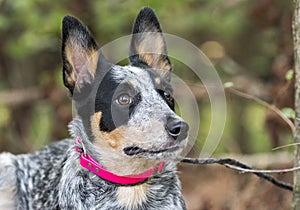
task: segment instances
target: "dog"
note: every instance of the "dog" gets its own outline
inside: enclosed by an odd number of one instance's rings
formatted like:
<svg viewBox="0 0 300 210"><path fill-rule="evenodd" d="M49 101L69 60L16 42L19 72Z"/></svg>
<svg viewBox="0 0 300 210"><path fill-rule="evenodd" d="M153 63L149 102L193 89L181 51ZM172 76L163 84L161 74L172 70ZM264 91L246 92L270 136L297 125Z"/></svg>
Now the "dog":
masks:
<svg viewBox="0 0 300 210"><path fill-rule="evenodd" d="M6 153L0 154L0 209L17 209L21 210L42 209L49 210L68 209L85 210L98 209L102 210L112 209L116 210L135 209L163 210L186 209L181 190L181 185L177 175L176 160L187 143L188 133L189 128L187 123L174 112L174 101L172 88L170 84L172 65L167 54L166 42L158 20L153 10L148 7L143 7L139 13L133 26L129 54L130 65L120 66L108 62L95 40L86 26L77 19L71 16L64 17L62 24L62 48L63 78L64 84L69 91L76 109L76 115L68 127L72 138L56 142L34 153L17 155Z"/></svg>

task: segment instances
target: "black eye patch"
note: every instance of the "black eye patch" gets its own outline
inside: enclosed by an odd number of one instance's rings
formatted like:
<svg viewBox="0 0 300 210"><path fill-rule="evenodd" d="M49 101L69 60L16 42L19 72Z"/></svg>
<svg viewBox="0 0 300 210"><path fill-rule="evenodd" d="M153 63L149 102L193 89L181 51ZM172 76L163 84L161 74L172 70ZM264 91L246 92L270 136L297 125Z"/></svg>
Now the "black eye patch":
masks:
<svg viewBox="0 0 300 210"><path fill-rule="evenodd" d="M96 96L95 105L95 112L101 112L102 114L99 126L101 131L110 132L116 128L120 126L128 124L129 119L134 111L136 106L141 100L141 96L133 87L133 86L126 82L122 83L115 81L111 74L109 72L103 79L101 83L98 88ZM120 100L124 95L130 98L130 103L120 103Z"/></svg>
<svg viewBox="0 0 300 210"><path fill-rule="evenodd" d="M166 102L171 109L172 110L174 111L175 109L175 103L174 99L172 95L172 91L171 90L167 90L157 89L156 90L159 94Z"/></svg>
<svg viewBox="0 0 300 210"><path fill-rule="evenodd" d="M97 90L95 101L95 112L101 112L102 114L100 121L100 125L99 126L101 131L109 132L115 129L116 127L115 122L113 121L111 105L115 90L116 90L119 84L113 79L111 74L107 73L104 77L99 86Z"/></svg>
<svg viewBox="0 0 300 210"><path fill-rule="evenodd" d="M137 93L133 98L133 102L134 103L130 104L129 109L129 116L132 116L135 110L135 109L142 99L142 97L140 93Z"/></svg>
<svg viewBox="0 0 300 210"><path fill-rule="evenodd" d="M175 107L175 103L172 94L173 91L171 86L169 82L163 78L156 72L152 69L148 68L149 69L146 69L150 76L153 84L155 88L158 93L166 102L171 109L172 110L174 111Z"/></svg>

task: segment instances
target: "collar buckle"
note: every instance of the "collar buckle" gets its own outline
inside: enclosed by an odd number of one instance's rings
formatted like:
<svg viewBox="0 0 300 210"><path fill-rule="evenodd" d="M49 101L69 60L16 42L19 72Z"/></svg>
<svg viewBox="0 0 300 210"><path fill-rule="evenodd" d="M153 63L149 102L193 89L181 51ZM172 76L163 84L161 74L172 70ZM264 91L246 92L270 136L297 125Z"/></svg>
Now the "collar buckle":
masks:
<svg viewBox="0 0 300 210"><path fill-rule="evenodd" d="M76 141L76 152L79 153L83 153L85 157L86 155L87 157L87 154L86 149L84 145L80 139L81 138L77 138Z"/></svg>

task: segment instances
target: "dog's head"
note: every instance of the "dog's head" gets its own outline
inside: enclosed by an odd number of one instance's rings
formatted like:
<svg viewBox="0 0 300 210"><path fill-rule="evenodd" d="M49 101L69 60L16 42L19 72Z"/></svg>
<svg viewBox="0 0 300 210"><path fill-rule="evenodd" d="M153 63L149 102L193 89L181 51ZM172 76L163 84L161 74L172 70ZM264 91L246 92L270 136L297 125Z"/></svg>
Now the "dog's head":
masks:
<svg viewBox="0 0 300 210"><path fill-rule="evenodd" d="M174 100L172 96L172 89L170 82L172 66L167 55L166 43L156 16L150 8L143 8L137 17L134 25L129 55L130 65L126 66L113 65L105 59L88 29L75 18L68 16L63 19L62 53L63 61L63 77L65 86L69 89L78 112L84 123L85 129L92 141L99 149L124 158L164 159L178 155L186 144L188 126L174 111Z"/></svg>

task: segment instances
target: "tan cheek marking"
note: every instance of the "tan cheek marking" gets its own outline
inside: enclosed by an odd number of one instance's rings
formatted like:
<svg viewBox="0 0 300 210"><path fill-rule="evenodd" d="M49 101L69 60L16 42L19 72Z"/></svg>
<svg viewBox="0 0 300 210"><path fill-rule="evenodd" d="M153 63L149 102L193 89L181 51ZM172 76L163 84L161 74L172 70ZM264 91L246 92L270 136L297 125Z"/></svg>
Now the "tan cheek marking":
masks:
<svg viewBox="0 0 300 210"><path fill-rule="evenodd" d="M102 138L101 137L100 135L99 128L100 121L102 114L102 112L98 112L96 113L93 115L92 115L90 120L91 122L91 127L92 133L94 136L97 142L98 141Z"/></svg>
<svg viewBox="0 0 300 210"><path fill-rule="evenodd" d="M121 205L125 205L128 209L134 209L136 208L147 200L147 194L149 190L149 186L147 184L143 184L141 185L130 187L119 187L117 191L117 200Z"/></svg>
<svg viewBox="0 0 300 210"><path fill-rule="evenodd" d="M113 148L119 148L122 143L125 139L126 133L126 127L124 126L117 128L111 132L101 132L101 136L102 136L104 140L108 141L109 145Z"/></svg>
<svg viewBox="0 0 300 210"><path fill-rule="evenodd" d="M102 114L101 112L96 112L91 118L91 126L92 132L96 140L95 145L101 147L103 146L104 139L105 141L105 142L109 144L109 146L115 149L119 148L125 138L124 137L126 132L126 128L124 127L120 127L111 132L101 132L99 127Z"/></svg>

